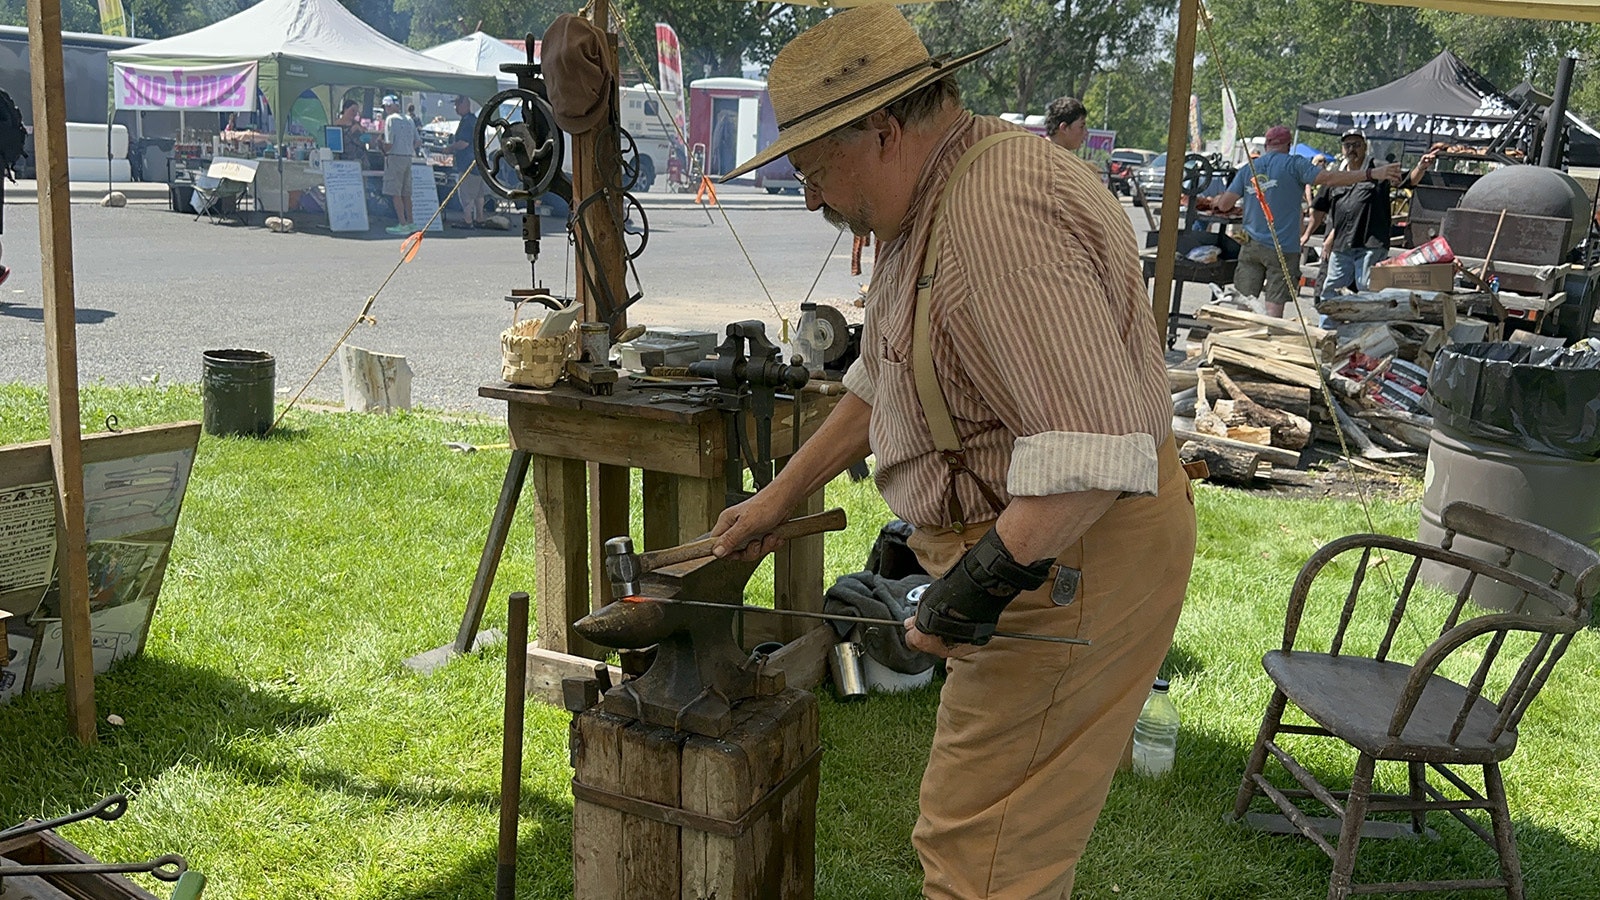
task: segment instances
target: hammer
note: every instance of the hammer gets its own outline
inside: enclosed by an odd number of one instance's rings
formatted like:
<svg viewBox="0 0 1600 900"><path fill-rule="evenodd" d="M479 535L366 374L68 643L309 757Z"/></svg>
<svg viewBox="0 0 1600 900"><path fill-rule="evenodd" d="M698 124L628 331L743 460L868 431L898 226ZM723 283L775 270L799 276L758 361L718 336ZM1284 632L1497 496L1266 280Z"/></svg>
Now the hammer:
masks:
<svg viewBox="0 0 1600 900"><path fill-rule="evenodd" d="M617 599L638 593L637 582L640 575L661 568L710 556L718 539L707 536L685 544L660 550L635 553L631 538L623 536L606 540L604 554L608 573L612 573L614 587L631 584L632 590L616 595ZM783 539L790 539L830 531L841 531L847 526L846 514L840 507L820 513L804 516L790 520L774 528L771 533Z"/></svg>

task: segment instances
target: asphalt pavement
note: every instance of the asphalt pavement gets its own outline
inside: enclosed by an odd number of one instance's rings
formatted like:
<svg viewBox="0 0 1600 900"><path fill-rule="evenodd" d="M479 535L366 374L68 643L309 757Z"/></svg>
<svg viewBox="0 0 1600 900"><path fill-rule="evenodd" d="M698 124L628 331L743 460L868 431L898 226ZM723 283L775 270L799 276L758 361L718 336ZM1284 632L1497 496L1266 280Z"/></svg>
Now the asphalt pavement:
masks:
<svg viewBox="0 0 1600 900"><path fill-rule="evenodd" d="M477 387L500 380L499 334L513 321L506 295L533 282L518 231L452 230L427 235L415 260L398 267L401 239L383 234L380 220L369 234L335 234L314 226L289 234L272 233L259 225L218 224L168 210L164 198L118 208L72 205L78 371L81 384L199 383L204 350L235 348L261 349L274 355L280 401L307 382L375 292L370 321L356 326L348 341L369 350L404 355L413 369L413 405L438 409L502 413L504 405L478 398ZM649 233L629 288L644 295L629 311L629 322L706 330L720 335L729 321L759 318L776 340L781 315L793 322L805 297L832 303L858 322L852 302L868 277L849 275L851 242L804 208L801 198L723 186L724 210L709 211L685 194L643 194ZM8 191L2 257L13 273L0 288L0 382L45 383L45 354L37 210ZM574 292L571 255L561 220L545 216L538 279L559 296ZM336 358L310 384L306 398L335 406L343 401ZM1138 236L1146 230L1142 212L1126 206ZM1189 288L1199 302L1204 286Z"/></svg>

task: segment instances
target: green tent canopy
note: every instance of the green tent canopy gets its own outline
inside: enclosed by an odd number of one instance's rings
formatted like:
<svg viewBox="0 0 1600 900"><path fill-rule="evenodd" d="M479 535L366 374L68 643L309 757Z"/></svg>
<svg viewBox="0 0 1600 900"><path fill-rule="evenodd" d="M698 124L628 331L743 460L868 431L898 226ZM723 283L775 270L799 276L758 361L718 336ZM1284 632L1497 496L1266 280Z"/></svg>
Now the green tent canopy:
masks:
<svg viewBox="0 0 1600 900"><path fill-rule="evenodd" d="M109 53L113 80L117 77L117 64L176 69L187 66L201 68L255 62L258 87L273 110L278 141L283 140L296 99L309 89L325 88L372 87L399 93L417 91L466 94L484 100L497 90L495 76L471 71L428 56L389 39L353 15L336 0L262 0L254 6L204 29ZM318 96L337 96L341 91L317 91Z"/></svg>

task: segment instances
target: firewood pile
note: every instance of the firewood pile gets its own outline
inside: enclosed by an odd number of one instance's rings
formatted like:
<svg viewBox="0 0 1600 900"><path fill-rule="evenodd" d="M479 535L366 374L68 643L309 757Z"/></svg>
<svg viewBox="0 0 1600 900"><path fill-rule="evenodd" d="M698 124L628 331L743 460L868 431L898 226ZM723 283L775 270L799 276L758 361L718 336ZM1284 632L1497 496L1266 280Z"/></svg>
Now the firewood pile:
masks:
<svg viewBox="0 0 1600 900"><path fill-rule="evenodd" d="M1174 404L1174 427L1184 462L1205 461L1215 482L1239 485L1272 483L1309 484L1317 477L1301 469L1302 458L1342 457L1341 433L1353 465L1370 469L1387 460L1420 463L1427 450L1432 422L1423 403L1433 354L1449 340L1481 340L1490 323L1448 314L1452 330L1446 330L1443 305L1455 299L1448 293L1388 291L1328 301L1317 308L1337 327L1325 328L1239 309L1222 302L1202 306L1195 315L1209 332L1191 337L1190 358L1168 369ZM1325 377L1335 406L1330 411L1321 386Z"/></svg>

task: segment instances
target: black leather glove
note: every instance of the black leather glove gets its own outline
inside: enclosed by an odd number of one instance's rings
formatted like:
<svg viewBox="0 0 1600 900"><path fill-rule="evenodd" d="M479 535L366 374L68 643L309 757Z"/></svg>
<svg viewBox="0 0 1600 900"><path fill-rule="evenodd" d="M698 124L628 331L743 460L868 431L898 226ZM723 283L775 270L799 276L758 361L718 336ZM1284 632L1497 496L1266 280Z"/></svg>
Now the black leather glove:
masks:
<svg viewBox="0 0 1600 900"><path fill-rule="evenodd" d="M991 528L958 562L945 576L935 580L925 589L917 608L916 628L954 643L986 644L993 635L999 618L1006 605L1020 593L1040 587L1048 577L1054 558L1043 559L1027 565L1017 563L999 536L997 529Z"/></svg>

